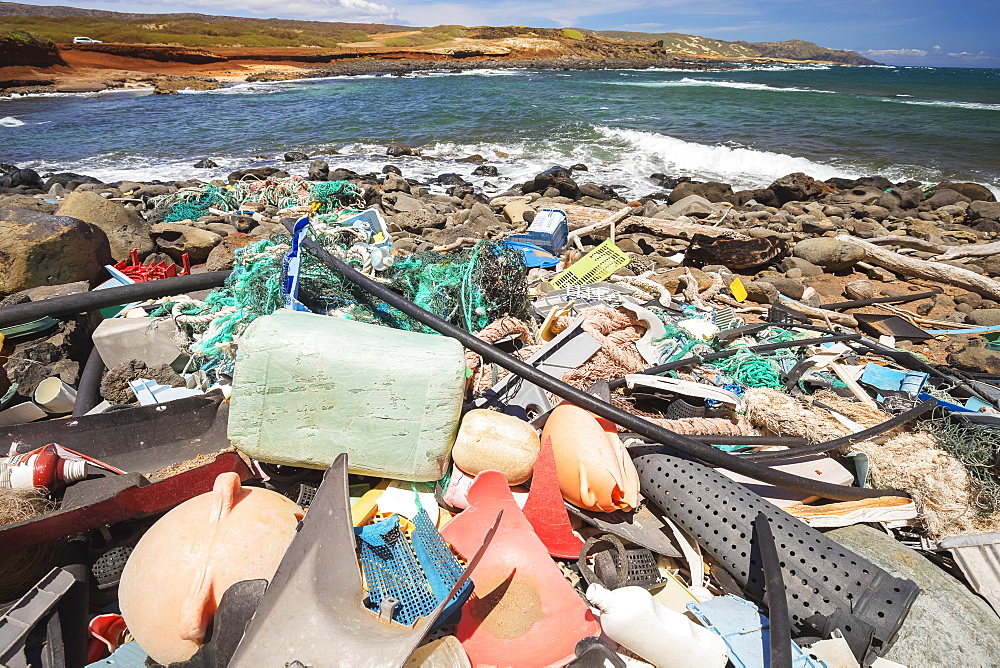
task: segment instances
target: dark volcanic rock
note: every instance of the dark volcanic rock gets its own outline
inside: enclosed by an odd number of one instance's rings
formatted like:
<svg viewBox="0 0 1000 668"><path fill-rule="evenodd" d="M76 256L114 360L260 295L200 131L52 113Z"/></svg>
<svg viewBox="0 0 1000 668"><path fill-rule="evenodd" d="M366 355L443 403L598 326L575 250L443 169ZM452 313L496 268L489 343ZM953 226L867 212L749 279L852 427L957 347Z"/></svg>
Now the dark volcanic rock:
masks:
<svg viewBox="0 0 1000 668"><path fill-rule="evenodd" d="M37 172L31 169L16 169L0 179L0 187L14 188L22 186L35 189L44 189L44 184Z"/></svg>
<svg viewBox="0 0 1000 668"><path fill-rule="evenodd" d="M330 169L327 162L320 160L316 160L311 162L308 168L308 178L315 181L325 181L329 179Z"/></svg>
<svg viewBox="0 0 1000 668"><path fill-rule="evenodd" d="M473 170L472 174L476 176L482 176L491 177L498 176L499 173L497 167L492 165L480 165Z"/></svg>
<svg viewBox="0 0 1000 668"><path fill-rule="evenodd" d="M938 190L949 189L954 190L964 195L973 201L978 200L993 202L997 201L995 196L989 189L982 185L976 183L958 182L943 182L934 186L934 190Z"/></svg>
<svg viewBox="0 0 1000 668"><path fill-rule="evenodd" d="M725 201L729 201L734 194L730 185L718 182L709 182L703 183L683 182L676 185L669 195L668 200L671 204L675 203L688 196L694 194L701 196L713 203Z"/></svg>
<svg viewBox="0 0 1000 668"><path fill-rule="evenodd" d="M529 181L522 185L522 191L525 193L538 192L543 194L550 188L555 189L559 195L573 199L578 199L580 195L580 190L578 184L572 179L567 176L555 176L545 173L537 174L533 180Z"/></svg>
<svg viewBox="0 0 1000 668"><path fill-rule="evenodd" d="M792 201L809 201L834 190L832 186L816 180L802 172L790 174L782 177L773 182L768 188L773 191L775 195L782 204Z"/></svg>
<svg viewBox="0 0 1000 668"><path fill-rule="evenodd" d="M392 144L386 148L386 154L392 157L407 156L415 155L412 148L408 146L400 144Z"/></svg>
<svg viewBox="0 0 1000 668"><path fill-rule="evenodd" d="M227 178L230 183L236 183L240 181L262 181L272 177L277 178L285 178L289 176L287 172L271 167L262 167L260 168L254 168L236 171L229 174Z"/></svg>

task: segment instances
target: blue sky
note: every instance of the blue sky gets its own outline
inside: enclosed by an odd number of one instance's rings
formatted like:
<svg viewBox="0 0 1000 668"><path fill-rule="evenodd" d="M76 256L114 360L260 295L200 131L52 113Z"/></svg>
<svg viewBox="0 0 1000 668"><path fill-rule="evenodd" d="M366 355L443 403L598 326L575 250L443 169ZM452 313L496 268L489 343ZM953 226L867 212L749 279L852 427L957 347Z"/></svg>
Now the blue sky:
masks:
<svg viewBox="0 0 1000 668"><path fill-rule="evenodd" d="M270 0L148 0L139 7L133 0L78 0L73 6L131 12L194 12L269 18L292 18L318 20L379 22L421 26L444 24L481 25L518 24L541 27L574 27L655 32L680 32L727 40L768 41L803 39L828 47L854 50L874 59L892 64L917 65L1000 67L1000 0L908 0L899 3L886 0L616 0L610 3L591 0L284 0L278 4ZM69 4L64 2L32 2L31 4Z"/></svg>

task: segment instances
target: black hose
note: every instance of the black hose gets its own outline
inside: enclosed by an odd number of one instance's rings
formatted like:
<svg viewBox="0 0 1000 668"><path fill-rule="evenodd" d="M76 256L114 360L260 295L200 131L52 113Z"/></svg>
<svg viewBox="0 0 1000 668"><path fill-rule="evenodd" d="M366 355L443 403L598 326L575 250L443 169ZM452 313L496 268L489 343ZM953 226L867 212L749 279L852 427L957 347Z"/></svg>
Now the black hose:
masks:
<svg viewBox="0 0 1000 668"><path fill-rule="evenodd" d="M0 310L0 329L33 321L46 316L54 318L67 318L80 313L92 311L107 307L160 298L172 295L218 287L222 285L232 271L216 271L143 282L117 287L51 298L46 300L9 306Z"/></svg>
<svg viewBox="0 0 1000 668"><path fill-rule="evenodd" d="M791 623L780 561L767 517L764 513L759 512L753 523L756 543L761 561L765 585L765 589L768 611L770 655L769 668L792 668L791 637Z"/></svg>
<svg viewBox="0 0 1000 668"><path fill-rule="evenodd" d="M728 469L751 478L777 486L827 498L846 501L885 496L885 491L854 488L817 481L761 466L670 431L620 409L545 373L442 319L350 267L317 244L314 240L307 238L302 243L317 257L366 292L438 332L460 342L466 348L522 378L576 405L653 441L673 447L708 464ZM295 223L290 219L285 223L290 227Z"/></svg>
<svg viewBox="0 0 1000 668"><path fill-rule="evenodd" d="M870 428L833 440L803 447L794 447L789 450L779 451L768 451L745 455L741 458L756 462L797 458L812 455L819 454L876 437L894 428L901 426L926 414L934 409L939 402L935 399L930 399L911 409Z"/></svg>
<svg viewBox="0 0 1000 668"><path fill-rule="evenodd" d="M699 442L720 445L734 445L751 447L770 446L782 446L794 448L805 447L810 444L806 439L799 437L789 437L765 435L727 435L693 434L688 437ZM633 434L621 433L620 435L623 439L629 437L637 437Z"/></svg>
<svg viewBox="0 0 1000 668"><path fill-rule="evenodd" d="M654 375L691 365L706 363L728 357L742 351L759 354L792 347L816 345L840 341L856 341L863 337L859 334L835 334L830 336L766 344L747 348L743 347L730 348L701 356L697 355L652 367L638 373L646 375ZM609 388L613 390L624 386L627 382L623 377L609 382Z"/></svg>
<svg viewBox="0 0 1000 668"><path fill-rule="evenodd" d="M101 401L100 388L105 365L98 349L95 345L91 351L79 380L77 391L77 395L72 414L75 417L83 415L95 407Z"/></svg>
<svg viewBox="0 0 1000 668"><path fill-rule="evenodd" d="M935 296L941 293L941 290L933 291L902 296L890 297L883 297L824 304L818 307L825 310L835 310L853 308L858 308L875 304L905 303Z"/></svg>

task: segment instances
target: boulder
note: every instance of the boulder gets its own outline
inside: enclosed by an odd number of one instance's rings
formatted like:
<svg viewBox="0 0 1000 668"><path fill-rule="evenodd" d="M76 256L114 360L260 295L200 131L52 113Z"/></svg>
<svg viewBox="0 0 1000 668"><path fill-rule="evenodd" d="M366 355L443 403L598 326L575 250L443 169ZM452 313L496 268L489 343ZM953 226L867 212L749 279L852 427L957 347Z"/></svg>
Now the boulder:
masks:
<svg viewBox="0 0 1000 668"><path fill-rule="evenodd" d="M406 179L401 176L394 173L388 173L384 179L383 188L383 192L400 192L408 194L411 192L411 188Z"/></svg>
<svg viewBox="0 0 1000 668"><path fill-rule="evenodd" d="M778 301L779 289L770 282L759 280L754 280L745 284L748 299L753 302L761 304L770 304Z"/></svg>
<svg viewBox="0 0 1000 668"><path fill-rule="evenodd" d="M408 146L400 144L392 144L386 148L386 154L392 157L407 156L415 155L412 148Z"/></svg>
<svg viewBox="0 0 1000 668"><path fill-rule="evenodd" d="M436 180L439 184L447 186L464 186L471 185L457 173L445 173L438 176Z"/></svg>
<svg viewBox="0 0 1000 668"><path fill-rule="evenodd" d="M9 194L7 195L0 195L0 208L18 207L49 214L54 214L59 205L30 195L20 194Z"/></svg>
<svg viewBox="0 0 1000 668"><path fill-rule="evenodd" d="M321 160L315 160L310 163L308 169L308 179L316 181L325 181L329 179L330 169L328 163Z"/></svg>
<svg viewBox="0 0 1000 668"><path fill-rule="evenodd" d="M499 175L498 168L492 165L480 165L473 170L472 175L477 176L494 177Z"/></svg>
<svg viewBox="0 0 1000 668"><path fill-rule="evenodd" d="M1000 664L1000 622L991 607L943 569L884 532L860 524L828 531L825 535L897 577L909 579L916 583L920 590L900 628L894 643L884 655L885 659L910 666L987 666Z"/></svg>
<svg viewBox="0 0 1000 668"><path fill-rule="evenodd" d="M298 151L294 151L290 152L286 152L284 155L284 161L289 162L302 162L308 160L309 158L308 154Z"/></svg>
<svg viewBox="0 0 1000 668"><path fill-rule="evenodd" d="M183 254L188 253L191 263L196 264L205 262L213 248L221 241L222 237L210 231L179 223L160 223L150 227L150 234L153 238L157 248L168 255L176 262L181 262Z"/></svg>
<svg viewBox="0 0 1000 668"><path fill-rule="evenodd" d="M391 205L397 212L410 211L415 211L423 209L423 205L419 200L404 193L396 193L395 200Z"/></svg>
<svg viewBox="0 0 1000 668"><path fill-rule="evenodd" d="M805 288L799 281L779 276L768 275L757 278L753 283L760 282L771 283L780 293L795 300L801 299Z"/></svg>
<svg viewBox="0 0 1000 668"><path fill-rule="evenodd" d="M104 198L93 192L73 192L68 194L55 214L80 219L103 230L109 240L112 258L116 260L126 259L132 249L138 250L140 257L144 257L154 250L154 245L149 235L150 226L136 211L126 208L119 203Z"/></svg>
<svg viewBox="0 0 1000 668"><path fill-rule="evenodd" d="M825 200L831 203L848 204L872 204L878 201L885 190L876 187L860 185L854 187L843 189L829 195Z"/></svg>
<svg viewBox="0 0 1000 668"><path fill-rule="evenodd" d="M730 201L734 194L733 190L729 184L717 182L696 183L688 182L684 182L678 184L671 192L668 198L668 202L672 204L677 202L691 195L698 195L713 203L725 201Z"/></svg>
<svg viewBox="0 0 1000 668"><path fill-rule="evenodd" d="M607 193L599 186L593 183L587 183L580 186L580 193L581 197L589 197L598 200L603 201L611 199L613 197Z"/></svg>
<svg viewBox="0 0 1000 668"><path fill-rule="evenodd" d="M692 194L672 204L665 209L653 216L658 219L671 220L675 220L681 216L686 216L703 217L711 214L715 212L716 208L713 204L703 197L699 195Z"/></svg>
<svg viewBox="0 0 1000 668"><path fill-rule="evenodd" d="M437 228L442 226L444 221L444 217L422 208L414 211L404 211L399 213L392 219L392 223L396 225L405 232L416 234L420 234L425 228Z"/></svg>
<svg viewBox="0 0 1000 668"><path fill-rule="evenodd" d="M792 252L794 256L803 259L828 271L837 271L846 269L865 259L866 255L865 250L858 245L828 237L819 237L802 240L795 245Z"/></svg>
<svg viewBox="0 0 1000 668"><path fill-rule="evenodd" d="M950 353L947 358L948 364L961 369L987 374L1000 374L1000 353L985 348L981 339L971 339L964 349Z"/></svg>
<svg viewBox="0 0 1000 668"><path fill-rule="evenodd" d="M1000 203L993 201L977 200L971 202L968 209L971 220L976 220L978 225L980 219L989 219L995 221L1000 221Z"/></svg>
<svg viewBox="0 0 1000 668"><path fill-rule="evenodd" d="M791 201L807 201L833 191L834 187L816 180L802 172L790 174L782 177L773 182L768 188L773 191L775 195L782 204Z"/></svg>
<svg viewBox="0 0 1000 668"><path fill-rule="evenodd" d="M216 271L232 269L235 261L235 250L245 247L255 242L260 240L260 237L239 233L228 235L219 242L210 252L206 261L205 269L208 271Z"/></svg>
<svg viewBox="0 0 1000 668"><path fill-rule="evenodd" d="M953 205L959 202L971 202L969 198L952 189L940 189L921 203L921 209L926 208L929 210L935 210L945 206Z"/></svg>
<svg viewBox="0 0 1000 668"><path fill-rule="evenodd" d="M462 158L457 159L456 162L479 164L486 162L486 158L479 154L475 154Z"/></svg>
<svg viewBox="0 0 1000 668"><path fill-rule="evenodd" d="M580 192L578 184L568 176L569 172L560 168L555 174L544 172L536 175L534 179L523 184L521 189L525 193L537 192L544 194L551 189L557 192L554 196L567 197L574 200L579 198Z"/></svg>
<svg viewBox="0 0 1000 668"><path fill-rule="evenodd" d="M285 178L289 176L288 172L272 167L262 167L236 171L229 174L227 178L230 183L236 183L240 181L262 181L271 178Z"/></svg>
<svg viewBox="0 0 1000 668"><path fill-rule="evenodd" d="M934 190L950 189L956 191L974 201L979 200L989 202L997 202L996 198L992 191L982 185L976 183L962 182L943 182L934 186Z"/></svg>
<svg viewBox="0 0 1000 668"><path fill-rule="evenodd" d="M795 269L800 271L802 277L810 277L820 275L824 273L822 268L804 259L792 256L783 258L779 266L786 272Z"/></svg>
<svg viewBox="0 0 1000 668"><path fill-rule="evenodd" d="M878 176L871 176L855 179L847 179L835 177L826 180L825 182L835 188L843 190L864 186L875 188L880 192L893 187L893 183L884 177Z"/></svg>
<svg viewBox="0 0 1000 668"><path fill-rule="evenodd" d="M781 203L772 190L763 188L737 191L727 200L736 206L743 206L752 200L765 206L770 206L779 207Z"/></svg>
<svg viewBox="0 0 1000 668"><path fill-rule="evenodd" d="M94 177L79 174L71 172L63 172L49 175L43 186L43 190L50 191L53 185L60 184L67 190L73 190L80 185L85 184L104 185L101 181Z"/></svg>
<svg viewBox="0 0 1000 668"><path fill-rule="evenodd" d="M1000 325L1000 309L976 309L969 313L967 317L968 322L973 325L979 327L995 326Z"/></svg>
<svg viewBox="0 0 1000 668"><path fill-rule="evenodd" d="M0 293L11 293L38 286L86 281L93 284L104 265L112 262L108 237L102 230L79 219L52 215L20 208L0 208L0 266L4 269L0 274Z"/></svg>
<svg viewBox="0 0 1000 668"><path fill-rule="evenodd" d="M844 293L846 297L851 300L861 300L873 298L877 296L877 289L875 285L869 281L861 279L849 282L844 287Z"/></svg>
<svg viewBox="0 0 1000 668"><path fill-rule="evenodd" d="M41 178L37 172L31 169L17 169L0 178L0 187L14 188L22 186L35 189L44 189L44 184Z"/></svg>

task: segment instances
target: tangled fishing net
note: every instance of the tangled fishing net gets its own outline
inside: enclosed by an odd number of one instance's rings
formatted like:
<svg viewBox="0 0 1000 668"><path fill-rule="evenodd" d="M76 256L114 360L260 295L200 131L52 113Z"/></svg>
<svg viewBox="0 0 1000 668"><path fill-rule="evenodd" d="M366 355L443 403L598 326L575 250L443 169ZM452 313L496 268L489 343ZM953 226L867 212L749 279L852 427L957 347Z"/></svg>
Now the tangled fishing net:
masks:
<svg viewBox="0 0 1000 668"><path fill-rule="evenodd" d="M152 198L153 210L149 216L152 221L172 222L197 219L208 214L210 208L225 212L238 211L254 205L273 206L280 210L300 206L310 207L314 212L323 216L341 216L356 212L364 205L363 190L347 181L309 181L299 175L285 178L236 183L228 186L206 185Z"/></svg>
<svg viewBox="0 0 1000 668"><path fill-rule="evenodd" d="M380 273L376 278L423 308L456 325L473 331L504 315L524 316L528 306L526 298L526 269L519 253L497 242L481 241L471 248L451 253L430 252L415 254ZM234 269L223 288L212 291L204 301L191 300L166 304L153 316L169 314L195 334L196 340L191 349L197 355L207 359L220 358L226 363L234 358L239 337L255 319L272 313L285 305L282 288L290 237L276 236L235 251ZM409 331L435 333L431 329L370 295L308 252L301 254L298 299L311 311ZM352 254L346 243L335 234L315 234L316 240L325 248L359 270L363 269L364 260Z"/></svg>

